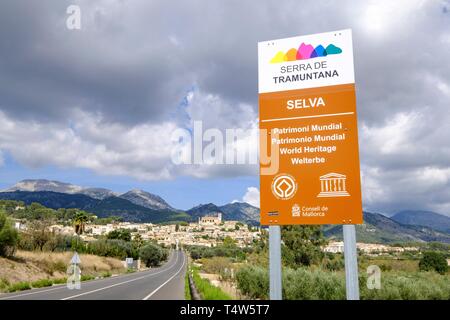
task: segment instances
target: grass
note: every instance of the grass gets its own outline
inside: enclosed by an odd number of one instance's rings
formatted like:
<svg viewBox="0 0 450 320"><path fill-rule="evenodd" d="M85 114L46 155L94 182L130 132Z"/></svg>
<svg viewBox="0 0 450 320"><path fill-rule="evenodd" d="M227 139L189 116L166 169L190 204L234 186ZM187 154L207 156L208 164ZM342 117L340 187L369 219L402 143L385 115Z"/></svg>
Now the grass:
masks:
<svg viewBox="0 0 450 320"><path fill-rule="evenodd" d="M7 289L10 284L8 280L3 278L1 278L0 281L0 292L6 289Z"/></svg>
<svg viewBox="0 0 450 320"><path fill-rule="evenodd" d="M39 288L51 286L53 285L53 281L49 279L40 279L42 280L38 280L31 283L31 286L34 288Z"/></svg>
<svg viewBox="0 0 450 320"><path fill-rule="evenodd" d="M193 272L193 281L203 300L232 300L232 299L229 295L225 293L219 288L211 284L209 280L207 279L203 279L199 276L198 271L196 267L192 268Z"/></svg>
<svg viewBox="0 0 450 320"><path fill-rule="evenodd" d="M53 280L53 284L63 284L67 282L67 278L58 278L60 279L55 279Z"/></svg>
<svg viewBox="0 0 450 320"><path fill-rule="evenodd" d="M184 288L185 300L192 300L191 291L190 293L189 278L189 270L188 270L185 275L185 284Z"/></svg>
<svg viewBox="0 0 450 320"><path fill-rule="evenodd" d="M86 274L88 275L81 275L81 281L85 281L94 280L96 277L92 275Z"/></svg>
<svg viewBox="0 0 450 320"><path fill-rule="evenodd" d="M29 282L19 282L14 284L13 284L8 287L8 292L22 291L25 290L31 289L31 286Z"/></svg>

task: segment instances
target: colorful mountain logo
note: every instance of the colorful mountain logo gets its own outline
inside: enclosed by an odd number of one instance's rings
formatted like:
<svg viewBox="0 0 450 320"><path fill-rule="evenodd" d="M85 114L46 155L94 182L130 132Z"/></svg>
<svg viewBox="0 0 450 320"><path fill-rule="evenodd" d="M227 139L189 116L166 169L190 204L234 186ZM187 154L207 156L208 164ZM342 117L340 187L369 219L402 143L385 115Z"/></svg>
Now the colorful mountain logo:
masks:
<svg viewBox="0 0 450 320"><path fill-rule="evenodd" d="M279 63L289 61L305 60L320 57L324 57L330 55L338 54L342 53L342 49L330 43L325 49L323 45L319 45L315 48L309 44L302 43L298 49L292 48L285 53L283 51L279 51L271 60L270 63Z"/></svg>

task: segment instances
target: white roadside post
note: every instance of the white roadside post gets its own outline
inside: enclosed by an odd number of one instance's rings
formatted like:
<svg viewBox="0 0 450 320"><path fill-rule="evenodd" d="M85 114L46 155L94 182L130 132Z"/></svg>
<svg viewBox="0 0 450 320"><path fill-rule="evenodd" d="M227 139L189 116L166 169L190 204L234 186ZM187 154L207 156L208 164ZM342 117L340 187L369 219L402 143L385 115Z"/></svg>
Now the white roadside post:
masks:
<svg viewBox="0 0 450 320"><path fill-rule="evenodd" d="M269 226L269 253L270 275L270 300L282 300L282 280L281 257L281 231L280 226Z"/></svg>
<svg viewBox="0 0 450 320"><path fill-rule="evenodd" d="M355 225L343 225L344 251L345 263L346 285L346 296L347 300L360 300L359 289L358 272L357 255L356 240Z"/></svg>

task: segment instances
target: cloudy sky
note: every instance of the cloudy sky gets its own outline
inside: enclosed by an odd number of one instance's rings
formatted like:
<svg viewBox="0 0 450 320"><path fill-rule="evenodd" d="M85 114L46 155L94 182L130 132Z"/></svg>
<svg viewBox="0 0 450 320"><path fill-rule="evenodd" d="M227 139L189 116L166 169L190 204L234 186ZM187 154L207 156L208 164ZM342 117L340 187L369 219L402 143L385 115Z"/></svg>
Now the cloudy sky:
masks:
<svg viewBox="0 0 450 320"><path fill-rule="evenodd" d="M0 190L26 178L46 178L88 186L106 187L118 191L140 188L159 194L174 206L185 209L200 203L214 202L218 204L241 200L257 203L259 195L258 169L257 165L175 165L172 160L173 144L170 137L177 128L192 129L194 121L201 120L204 128L251 130L257 127L257 41L351 28L353 32L364 208L388 214L403 209L427 209L450 215L450 36L450 1L363 1L200 1L188 0L179 2L126 0L40 1L2 0L0 9ZM73 3L81 8L81 30L68 30L66 8ZM253 141L248 135L241 142Z"/></svg>

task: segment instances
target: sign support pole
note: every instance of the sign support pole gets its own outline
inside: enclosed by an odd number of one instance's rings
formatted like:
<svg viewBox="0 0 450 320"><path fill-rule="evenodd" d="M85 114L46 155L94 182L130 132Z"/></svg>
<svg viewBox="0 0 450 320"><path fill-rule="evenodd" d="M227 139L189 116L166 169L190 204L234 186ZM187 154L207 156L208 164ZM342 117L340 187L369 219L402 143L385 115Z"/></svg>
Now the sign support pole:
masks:
<svg viewBox="0 0 450 320"><path fill-rule="evenodd" d="M280 226L269 226L269 253L270 275L270 300L282 300L282 280L281 257L281 230Z"/></svg>
<svg viewBox="0 0 450 320"><path fill-rule="evenodd" d="M359 290L358 271L357 257L356 242L356 238L355 225L343 225L344 251L345 263L346 285L346 296L347 300L360 300Z"/></svg>

